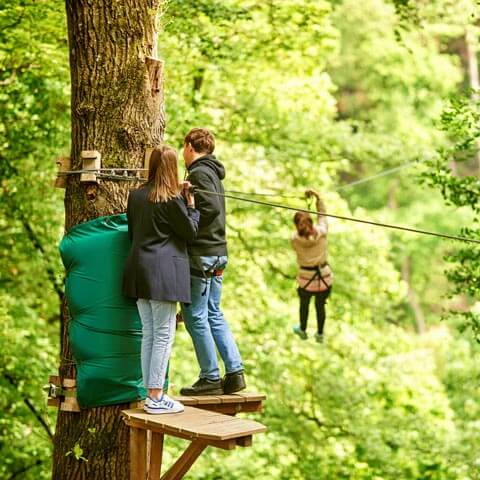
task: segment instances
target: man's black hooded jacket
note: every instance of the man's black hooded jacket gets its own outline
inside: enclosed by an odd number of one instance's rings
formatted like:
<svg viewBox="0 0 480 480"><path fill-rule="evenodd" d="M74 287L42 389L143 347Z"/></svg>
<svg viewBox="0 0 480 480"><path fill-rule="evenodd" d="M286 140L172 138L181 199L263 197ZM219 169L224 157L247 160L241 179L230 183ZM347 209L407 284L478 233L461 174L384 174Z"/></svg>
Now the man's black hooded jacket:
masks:
<svg viewBox="0 0 480 480"><path fill-rule="evenodd" d="M225 198L222 196L203 193L197 191L195 194L195 204L200 213L200 219L198 231L196 239L192 242L188 244L188 249L189 255L208 256L222 256L227 255L227 248L225 234ZM221 162L213 155L209 154L195 160L188 168L188 175L187 180L200 189L218 193L224 194L224 190L222 181L225 177L225 169Z"/></svg>

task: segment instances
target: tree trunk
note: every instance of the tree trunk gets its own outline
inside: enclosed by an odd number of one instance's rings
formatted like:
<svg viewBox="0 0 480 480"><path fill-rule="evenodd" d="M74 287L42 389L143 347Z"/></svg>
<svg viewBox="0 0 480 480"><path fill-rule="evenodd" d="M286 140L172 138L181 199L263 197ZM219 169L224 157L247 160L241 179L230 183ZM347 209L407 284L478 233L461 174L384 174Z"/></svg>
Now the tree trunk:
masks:
<svg viewBox="0 0 480 480"><path fill-rule="evenodd" d="M402 275L402 279L407 283L408 287L408 300L414 314L416 332L421 335L425 333L426 329L425 319L422 308L415 292L412 286L411 277L411 266L412 260L410 256L406 256L402 264L402 268L401 271Z"/></svg>
<svg viewBox="0 0 480 480"><path fill-rule="evenodd" d="M474 103L479 103L479 95L480 83L478 62L477 58L478 44L478 40L475 26L467 26L465 33L465 43L466 47L468 71L469 85L472 90L471 96ZM475 155L476 161L476 167L480 173L480 142L477 140L477 151Z"/></svg>
<svg viewBox="0 0 480 480"><path fill-rule="evenodd" d="M156 26L161 0L118 0L114 2L107 0L66 0L69 42L72 92L71 103L72 139L71 156L73 169L82 169L81 150L98 150L102 156L102 167L117 167L132 168L143 167L145 148L160 144L164 129L162 72L162 62L156 60ZM129 405L93 408L77 413L59 412L54 440L53 479L57 480L121 480L129 478L128 431L121 420L120 411ZM65 225L67 229L76 224L101 216L124 212L130 183L122 181L101 180L97 183L82 184L78 175L68 177L65 199ZM73 377L75 373L68 341L68 312L64 305L63 344L60 371L62 377ZM80 455L86 459L77 459Z"/></svg>

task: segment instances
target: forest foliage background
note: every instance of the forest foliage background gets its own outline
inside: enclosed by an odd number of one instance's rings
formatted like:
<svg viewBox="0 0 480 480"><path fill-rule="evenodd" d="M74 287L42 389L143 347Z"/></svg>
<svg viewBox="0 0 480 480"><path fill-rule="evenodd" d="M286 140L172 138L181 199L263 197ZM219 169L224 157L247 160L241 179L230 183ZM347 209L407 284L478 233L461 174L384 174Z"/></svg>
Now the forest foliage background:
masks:
<svg viewBox="0 0 480 480"><path fill-rule="evenodd" d="M180 148L184 134L191 126L210 126L219 139L217 154L227 167L226 189L248 192L279 192L272 200L306 208L303 192L307 186L319 189L331 213L478 237L479 190L477 149L479 133L478 99L469 92L477 49L479 11L475 1L356 0L169 0L160 19L159 54L166 62L167 142ZM229 454L210 450L195 466L188 478L209 479L254 477L260 479L480 479L480 416L479 315L480 261L478 247L339 221L330 221L330 260L335 272L335 287L329 304L325 345L292 337L291 328L297 318L294 257L290 249L291 213L228 200L229 263L223 302L245 359L249 387L269 395L261 419L270 429L252 448ZM59 305L64 275L57 249L63 230L63 191L52 188L56 157L69 151L69 73L64 4L57 0L4 0L0 9L0 247L0 479L49 479L55 411L47 408L43 385L59 363ZM191 343L185 331L179 330L172 362L174 389L193 380L197 373ZM349 183L399 165L397 173L367 183L345 187ZM180 447L174 441L166 452L173 457ZM313 335L313 310L309 324Z"/></svg>

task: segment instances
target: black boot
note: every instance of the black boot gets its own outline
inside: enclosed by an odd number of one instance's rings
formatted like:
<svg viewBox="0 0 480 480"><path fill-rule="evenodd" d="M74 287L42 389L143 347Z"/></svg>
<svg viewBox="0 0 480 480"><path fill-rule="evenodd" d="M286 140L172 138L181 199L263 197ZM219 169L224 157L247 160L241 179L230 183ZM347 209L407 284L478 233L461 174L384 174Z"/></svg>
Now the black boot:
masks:
<svg viewBox="0 0 480 480"><path fill-rule="evenodd" d="M211 380L203 378L199 378L191 387L185 387L180 390L180 394L184 396L190 396L213 395L223 395L222 382L220 379L216 380Z"/></svg>
<svg viewBox="0 0 480 480"><path fill-rule="evenodd" d="M238 372L230 373L226 374L223 380L223 388L224 394L231 394L242 390L246 388L246 385L243 370Z"/></svg>

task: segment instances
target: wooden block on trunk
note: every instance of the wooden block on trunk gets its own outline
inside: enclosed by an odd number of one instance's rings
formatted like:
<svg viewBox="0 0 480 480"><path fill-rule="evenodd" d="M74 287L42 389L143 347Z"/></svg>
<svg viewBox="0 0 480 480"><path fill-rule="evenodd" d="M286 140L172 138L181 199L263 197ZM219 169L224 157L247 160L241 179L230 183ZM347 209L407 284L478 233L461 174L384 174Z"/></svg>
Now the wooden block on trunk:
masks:
<svg viewBox="0 0 480 480"><path fill-rule="evenodd" d="M93 150L86 150L81 152L82 164L82 170L99 170L101 167L101 155L99 151ZM80 177L80 182L93 182L98 183L97 177L95 172L90 172L86 173L82 173Z"/></svg>
<svg viewBox="0 0 480 480"><path fill-rule="evenodd" d="M141 177L147 179L148 177L148 173L151 155L154 149L153 147L147 147L145 151L144 166L145 170L141 172Z"/></svg>
<svg viewBox="0 0 480 480"><path fill-rule="evenodd" d="M60 408L62 411L75 412L80 412L80 407L76 398L74 397L65 397L64 401L61 402Z"/></svg>
<svg viewBox="0 0 480 480"><path fill-rule="evenodd" d="M47 406L55 407L59 407L61 404L61 399L59 398L48 398L47 402Z"/></svg>
<svg viewBox="0 0 480 480"><path fill-rule="evenodd" d="M64 378L62 383L64 388L75 388L76 386L76 379Z"/></svg>
<svg viewBox="0 0 480 480"><path fill-rule="evenodd" d="M50 375L48 378L48 382L56 386L60 386L60 376L58 375Z"/></svg>
<svg viewBox="0 0 480 480"><path fill-rule="evenodd" d="M57 158L56 162L58 169L58 173L63 172L70 170L71 166L71 162L70 157L64 156L60 156L62 157ZM62 176L57 176L54 183L54 187L59 188L66 188L67 178L65 175L60 175Z"/></svg>

